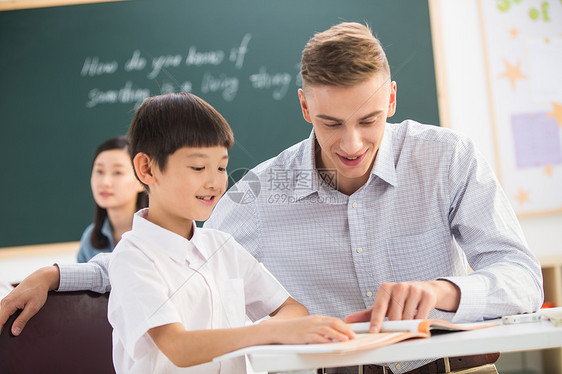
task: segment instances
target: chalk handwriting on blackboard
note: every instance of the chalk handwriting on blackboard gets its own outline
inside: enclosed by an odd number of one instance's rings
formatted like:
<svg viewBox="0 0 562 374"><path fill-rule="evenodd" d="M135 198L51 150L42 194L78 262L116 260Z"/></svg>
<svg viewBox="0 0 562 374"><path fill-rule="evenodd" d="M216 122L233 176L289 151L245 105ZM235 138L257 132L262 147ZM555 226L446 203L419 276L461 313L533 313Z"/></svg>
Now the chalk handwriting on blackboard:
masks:
<svg viewBox="0 0 562 374"><path fill-rule="evenodd" d="M93 55L85 57L80 72L81 78L92 80L92 85L96 84L96 78L115 74L119 71L132 74L121 82L122 76L116 74L117 87L93 87L88 91L85 106L90 109L99 105L120 104L128 104L139 105L145 98L156 94L180 91L192 92L195 88L202 94L219 93L226 102L234 101L242 86L271 93L272 100L280 100L285 97L292 81L292 72L280 71L272 72L265 66L261 66L258 71L244 72L242 69L249 51L252 35L248 33L242 37L241 41L228 49L207 49L193 44L183 51L174 51L154 56L140 49L134 49L124 61L110 57ZM182 81L174 77L185 75L185 69L201 69L206 69L189 75L196 78ZM294 84L301 84L298 74ZM144 78L139 78L138 72L144 72ZM147 86L157 87L158 92L149 88ZM232 73L232 67L239 72ZM200 79L200 83L194 80Z"/></svg>
<svg viewBox="0 0 562 374"><path fill-rule="evenodd" d="M283 72L285 73L268 74L266 67L261 66L258 73L250 75L250 80L254 88L259 89L263 89L274 88L273 94L273 98L277 100L281 100L286 94L288 90L289 85L291 81L291 74Z"/></svg>
<svg viewBox="0 0 562 374"><path fill-rule="evenodd" d="M207 93L220 91L225 101L233 101L238 91L239 85L239 81L237 77L229 77L224 74L220 74L220 76L216 77L209 72L205 72L203 76L201 88L201 93Z"/></svg>
<svg viewBox="0 0 562 374"><path fill-rule="evenodd" d="M184 63L188 66L195 65L193 66L210 65L219 65L223 62L225 54L222 50L198 52L195 46L191 46Z"/></svg>
<svg viewBox="0 0 562 374"><path fill-rule="evenodd" d="M132 104L137 105L142 102L145 98L150 96L150 90L145 88L134 88L132 81L127 81L123 87L115 90L109 90L103 91L96 88L89 91L88 96L88 100L86 103L86 108L92 108L100 104Z"/></svg>
<svg viewBox="0 0 562 374"><path fill-rule="evenodd" d="M243 66L245 56L248 50L248 45L252 37L252 34L246 34L243 38L238 48L232 48L230 55L230 61L234 63L236 68L239 69Z"/></svg>
<svg viewBox="0 0 562 374"><path fill-rule="evenodd" d="M147 76L147 78L152 79L156 78L160 73L162 69L166 69L172 67L177 67L181 64L182 60L182 55L164 55L162 56L158 56L152 59L152 70Z"/></svg>
<svg viewBox="0 0 562 374"><path fill-rule="evenodd" d="M87 57L84 62L81 72L81 76L87 76L92 77L101 75L106 74L112 74L116 72L118 68L118 62L114 60L107 62L101 62L97 56Z"/></svg>

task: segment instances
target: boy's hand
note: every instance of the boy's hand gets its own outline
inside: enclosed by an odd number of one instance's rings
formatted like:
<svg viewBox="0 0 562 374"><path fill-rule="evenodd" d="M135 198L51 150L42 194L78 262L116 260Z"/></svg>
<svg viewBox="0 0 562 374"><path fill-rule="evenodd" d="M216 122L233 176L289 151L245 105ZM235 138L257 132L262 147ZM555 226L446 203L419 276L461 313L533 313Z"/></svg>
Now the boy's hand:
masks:
<svg viewBox="0 0 562 374"><path fill-rule="evenodd" d="M21 332L29 320L42 308L46 301L49 290L58 288L59 280L59 271L57 266L52 266L39 269L24 279L19 285L0 301L0 333L9 317L19 309L24 309L14 322L11 330L13 335L18 336Z"/></svg>
<svg viewBox="0 0 562 374"><path fill-rule="evenodd" d="M280 319L272 318L261 323L272 329L271 333L275 340L275 343L286 344L299 344L322 343L327 343L335 341L346 341L355 337L355 334L348 325L340 319L331 317L315 315L288 319Z"/></svg>
<svg viewBox="0 0 562 374"><path fill-rule="evenodd" d="M370 332L376 333L380 331L385 316L390 320L423 319L428 317L430 311L435 308L448 311L456 311L460 302L460 290L452 283L445 280L436 280L434 281L428 281L393 283L383 283L377 292L374 303L372 307L346 316L345 320L347 323L364 322L370 321Z"/></svg>

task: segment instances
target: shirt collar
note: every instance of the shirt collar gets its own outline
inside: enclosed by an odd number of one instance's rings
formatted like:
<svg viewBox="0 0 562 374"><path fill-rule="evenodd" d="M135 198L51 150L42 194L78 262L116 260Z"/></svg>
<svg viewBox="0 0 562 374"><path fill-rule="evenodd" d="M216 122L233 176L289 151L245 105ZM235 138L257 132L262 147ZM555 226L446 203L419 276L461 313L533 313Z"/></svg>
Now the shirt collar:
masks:
<svg viewBox="0 0 562 374"><path fill-rule="evenodd" d="M314 131L312 130L308 139L304 142L302 156L299 161L298 169L293 170L293 195L297 200L318 192L320 182L322 181L318 174L318 170L316 168L315 154L316 142Z"/></svg>
<svg viewBox="0 0 562 374"><path fill-rule="evenodd" d="M199 230L193 221L193 235L190 241L185 238L153 223L146 219L148 214L149 208L145 208L135 213L133 220L133 233L145 243L165 253L176 262L181 263L186 260L191 264L200 262L201 260L206 261L209 256L207 248L201 242Z"/></svg>
<svg viewBox="0 0 562 374"><path fill-rule="evenodd" d="M392 139L392 132L388 122L385 127L385 132L377 153L374 165L372 169L372 174L380 178L393 186L397 186L397 179L394 158Z"/></svg>

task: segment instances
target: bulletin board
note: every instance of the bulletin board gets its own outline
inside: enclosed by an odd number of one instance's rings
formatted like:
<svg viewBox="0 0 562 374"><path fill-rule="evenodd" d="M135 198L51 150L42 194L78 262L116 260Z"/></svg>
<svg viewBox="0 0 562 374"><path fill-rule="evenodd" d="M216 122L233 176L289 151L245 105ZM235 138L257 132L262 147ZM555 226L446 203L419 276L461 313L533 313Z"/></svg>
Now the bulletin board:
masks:
<svg viewBox="0 0 562 374"><path fill-rule="evenodd" d="M495 145L496 169L501 182L518 216L562 212L562 2L558 0L501 0L495 1L479 0L479 9L486 69L492 129Z"/></svg>

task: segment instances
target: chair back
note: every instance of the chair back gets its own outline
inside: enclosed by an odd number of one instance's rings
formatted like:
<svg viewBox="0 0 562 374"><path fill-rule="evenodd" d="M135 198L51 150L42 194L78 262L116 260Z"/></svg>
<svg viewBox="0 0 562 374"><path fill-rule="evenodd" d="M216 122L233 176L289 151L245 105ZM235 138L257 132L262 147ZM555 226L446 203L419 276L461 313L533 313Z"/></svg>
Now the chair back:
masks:
<svg viewBox="0 0 562 374"><path fill-rule="evenodd" d="M19 374L34 373L94 373L98 374L115 373L112 362L112 329L107 318L107 308L109 293L99 294L89 291L67 292L57 292L51 291L43 308L31 319L18 337L13 336L10 331L12 324L19 312L11 316L0 334L0 373L6 374L15 373Z"/></svg>

